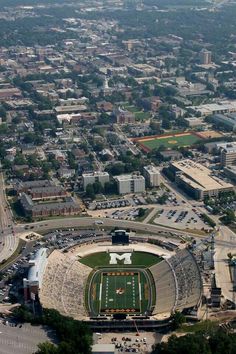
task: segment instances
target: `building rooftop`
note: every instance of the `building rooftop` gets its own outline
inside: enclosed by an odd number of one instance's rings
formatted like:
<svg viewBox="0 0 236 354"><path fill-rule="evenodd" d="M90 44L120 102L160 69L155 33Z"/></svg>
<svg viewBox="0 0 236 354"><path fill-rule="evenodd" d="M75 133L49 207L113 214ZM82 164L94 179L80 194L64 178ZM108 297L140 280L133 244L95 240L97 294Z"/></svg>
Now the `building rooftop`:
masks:
<svg viewBox="0 0 236 354"><path fill-rule="evenodd" d="M216 190L224 188L233 188L232 184L227 183L220 179L215 176L213 176L211 170L200 164L187 159L188 160L177 161L179 162L173 162L172 165L173 166L183 173L181 178L194 188L204 191L212 190Z"/></svg>
<svg viewBox="0 0 236 354"><path fill-rule="evenodd" d="M92 353L111 353L111 352L115 353L115 345L113 344L94 344L92 347Z"/></svg>
<svg viewBox="0 0 236 354"><path fill-rule="evenodd" d="M153 165L147 165L149 166L144 166L144 169L150 173L159 173L159 171L157 167Z"/></svg>
<svg viewBox="0 0 236 354"><path fill-rule="evenodd" d="M40 287L41 284L42 276L46 263L47 255L47 248L42 248L38 250L34 258L29 261L29 265L31 265L31 266L28 273L28 281L31 282L38 282Z"/></svg>
<svg viewBox="0 0 236 354"><path fill-rule="evenodd" d="M37 194L42 193L46 193L46 194L48 193L58 195L56 194L60 193L64 192L65 193L64 189L60 186L48 186L44 187L35 187L30 189L30 193L34 194L35 193Z"/></svg>
<svg viewBox="0 0 236 354"><path fill-rule="evenodd" d="M217 112L227 111L232 112L236 111L236 100L231 100L233 101L224 101L217 103L210 103L197 106L192 106L188 107L193 109L193 110L201 112L204 115L208 115Z"/></svg>
<svg viewBox="0 0 236 354"><path fill-rule="evenodd" d="M19 190L23 188L26 189L36 188L47 187L52 186L52 182L48 180L36 180L34 181L25 181L27 182L19 181L15 186L15 188L19 189Z"/></svg>
<svg viewBox="0 0 236 354"><path fill-rule="evenodd" d="M51 211L60 211L65 209L74 208L78 208L79 210L79 205L75 202L74 198L70 196L64 198L64 201L60 202L56 202L40 203L35 204L30 196L24 193L22 193L20 199L20 201L25 211L29 212L30 211L39 212L46 211L50 212Z"/></svg>
<svg viewBox="0 0 236 354"><path fill-rule="evenodd" d="M132 173L134 174L128 174L120 175L113 177L115 178L119 181L125 181L132 180L136 179L145 180L143 176L138 174Z"/></svg>
<svg viewBox="0 0 236 354"><path fill-rule="evenodd" d="M109 173L108 172L100 171L93 171L95 172L83 173L82 176L85 177L89 177L104 176L109 176Z"/></svg>
<svg viewBox="0 0 236 354"><path fill-rule="evenodd" d="M226 143L222 143L216 144L217 148L222 149L226 152L229 153L236 153L236 142L228 142Z"/></svg>

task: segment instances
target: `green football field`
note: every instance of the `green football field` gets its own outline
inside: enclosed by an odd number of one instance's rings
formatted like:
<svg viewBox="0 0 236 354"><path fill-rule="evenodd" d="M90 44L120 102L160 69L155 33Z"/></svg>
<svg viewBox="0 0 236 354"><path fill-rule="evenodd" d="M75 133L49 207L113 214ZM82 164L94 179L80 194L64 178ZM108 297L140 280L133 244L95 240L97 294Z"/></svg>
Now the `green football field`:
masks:
<svg viewBox="0 0 236 354"><path fill-rule="evenodd" d="M127 314L136 314L145 313L150 307L155 299L155 294L150 283L150 280L147 276L146 272L141 270L128 268L120 270L112 268L107 269L96 271L91 279L88 291L88 307L92 316L97 316L98 314L109 315L118 313Z"/></svg>
<svg viewBox="0 0 236 354"><path fill-rule="evenodd" d="M164 137L160 137L154 138L150 140L140 140L139 143L150 150L151 150L161 147L159 146L163 146L166 148L172 148L179 147L190 146L197 142L201 140L200 137L196 136L192 134L187 134L189 135L180 135Z"/></svg>
<svg viewBox="0 0 236 354"><path fill-rule="evenodd" d="M111 313L139 313L141 310L141 302L140 275L138 272L110 272L101 274L100 297L100 312Z"/></svg>

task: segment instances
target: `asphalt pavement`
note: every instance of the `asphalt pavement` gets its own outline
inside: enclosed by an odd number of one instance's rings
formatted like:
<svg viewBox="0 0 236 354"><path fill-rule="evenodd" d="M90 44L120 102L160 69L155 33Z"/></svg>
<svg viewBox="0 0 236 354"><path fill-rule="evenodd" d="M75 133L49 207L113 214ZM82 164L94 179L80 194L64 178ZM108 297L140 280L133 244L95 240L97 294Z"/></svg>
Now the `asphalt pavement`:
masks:
<svg viewBox="0 0 236 354"><path fill-rule="evenodd" d="M46 330L41 326L34 327L29 324L23 324L21 328L19 326L13 327L9 325L5 325L0 323L0 354L30 354L34 353L37 349L37 345L42 342L49 341L54 335L52 330Z"/></svg>

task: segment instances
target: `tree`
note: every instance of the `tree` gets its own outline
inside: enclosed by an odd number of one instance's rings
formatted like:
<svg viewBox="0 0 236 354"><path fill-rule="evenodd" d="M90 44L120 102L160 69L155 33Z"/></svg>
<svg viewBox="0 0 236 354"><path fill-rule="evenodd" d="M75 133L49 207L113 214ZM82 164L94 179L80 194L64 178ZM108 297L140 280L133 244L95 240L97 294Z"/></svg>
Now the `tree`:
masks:
<svg viewBox="0 0 236 354"><path fill-rule="evenodd" d="M49 342L43 342L45 343L41 343L38 345L38 349L39 348L35 354L57 354L58 352L58 348L53 344Z"/></svg>
<svg viewBox="0 0 236 354"><path fill-rule="evenodd" d="M98 119L98 124L101 125L109 124L111 122L111 118L110 115L109 115L104 112L103 112Z"/></svg>
<svg viewBox="0 0 236 354"><path fill-rule="evenodd" d="M25 142L23 143L29 144L42 145L44 141L43 137L39 135L34 134L29 132L30 133L26 133L23 140Z"/></svg>
<svg viewBox="0 0 236 354"><path fill-rule="evenodd" d="M177 311L173 314L172 313L171 319L172 323L171 321L172 327L174 330L180 328L182 324L186 322L186 318L185 317L181 312Z"/></svg>
<svg viewBox="0 0 236 354"><path fill-rule="evenodd" d="M10 132L9 131L7 124L3 123L5 124L1 124L0 127L0 135L4 135Z"/></svg>
<svg viewBox="0 0 236 354"><path fill-rule="evenodd" d="M105 182L104 189L105 194L116 194L117 192L117 183L114 181L108 181L110 182Z"/></svg>
<svg viewBox="0 0 236 354"><path fill-rule="evenodd" d="M17 116L18 117L15 117L12 119L12 123L16 125L20 123L21 122L21 118Z"/></svg>
<svg viewBox="0 0 236 354"><path fill-rule="evenodd" d="M103 192L103 187L101 183L102 182L95 182L93 185L94 192L95 194L99 194Z"/></svg>
<svg viewBox="0 0 236 354"><path fill-rule="evenodd" d="M177 337L174 335L169 338L168 343L163 343L157 344L152 352L152 354L195 354L199 353L204 354L209 354L211 353L208 341L207 340L203 335L197 334L193 334L195 335L186 335L182 337Z"/></svg>
<svg viewBox="0 0 236 354"><path fill-rule="evenodd" d="M226 210L225 216L224 214L220 219L221 222L226 225L230 225L232 223L236 220L235 214L233 210L229 210L230 209Z"/></svg>
<svg viewBox="0 0 236 354"><path fill-rule="evenodd" d="M165 192L162 196L158 197L157 202L162 205L165 204L168 198L168 196Z"/></svg>
<svg viewBox="0 0 236 354"><path fill-rule="evenodd" d="M14 164L17 165L23 165L27 163L27 162L24 156L22 155L24 154L18 153L17 154L14 159Z"/></svg>
<svg viewBox="0 0 236 354"><path fill-rule="evenodd" d="M92 184L88 184L86 187L86 197L92 199L92 201L95 197L95 194L93 185Z"/></svg>
<svg viewBox="0 0 236 354"><path fill-rule="evenodd" d="M166 130L171 129L171 123L168 119L164 118L162 121L162 128L164 129L168 129Z"/></svg>
<svg viewBox="0 0 236 354"><path fill-rule="evenodd" d="M139 208L138 217L142 217L145 216L145 212L146 212L144 208Z"/></svg>
<svg viewBox="0 0 236 354"><path fill-rule="evenodd" d="M114 163L116 164L108 165L106 169L110 174L115 175L119 175L124 173L125 171L125 167L123 163Z"/></svg>
<svg viewBox="0 0 236 354"><path fill-rule="evenodd" d="M6 118L6 111L4 107L3 106L2 104L0 107L0 117L5 118Z"/></svg>

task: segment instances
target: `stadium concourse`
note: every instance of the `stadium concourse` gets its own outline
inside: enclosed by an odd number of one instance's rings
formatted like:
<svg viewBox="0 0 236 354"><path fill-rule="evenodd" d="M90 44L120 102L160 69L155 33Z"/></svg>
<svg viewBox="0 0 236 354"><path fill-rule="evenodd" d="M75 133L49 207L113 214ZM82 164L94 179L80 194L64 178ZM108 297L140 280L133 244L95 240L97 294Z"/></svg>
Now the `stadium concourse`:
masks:
<svg viewBox="0 0 236 354"><path fill-rule="evenodd" d="M75 246L64 253L55 249L48 257L39 294L39 298L41 303L44 308L54 308L64 315L70 316L76 319L90 320L90 318L86 303L86 296L85 292L88 287L88 280L94 270L87 265L81 263L79 260L86 256L102 252L116 252L120 253L124 252L143 252L150 253L163 257L159 262L147 268L153 279L153 283L156 294L155 299L150 316L151 320L160 320L167 319L173 311L191 308L197 308L201 300L202 289L201 276L198 267L192 254L186 249L177 249L177 251L170 251L149 243L134 243L124 246L113 246L107 242L100 242Z"/></svg>

